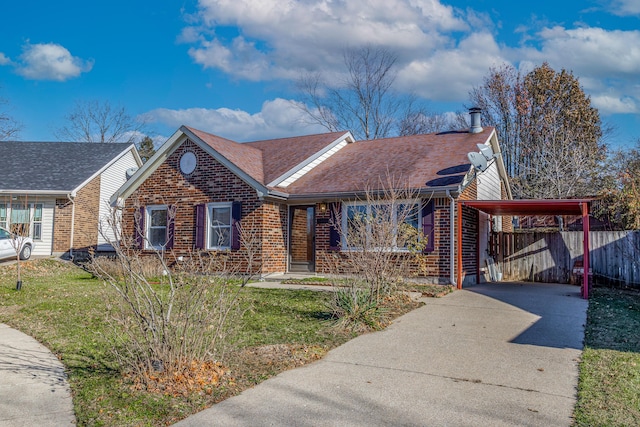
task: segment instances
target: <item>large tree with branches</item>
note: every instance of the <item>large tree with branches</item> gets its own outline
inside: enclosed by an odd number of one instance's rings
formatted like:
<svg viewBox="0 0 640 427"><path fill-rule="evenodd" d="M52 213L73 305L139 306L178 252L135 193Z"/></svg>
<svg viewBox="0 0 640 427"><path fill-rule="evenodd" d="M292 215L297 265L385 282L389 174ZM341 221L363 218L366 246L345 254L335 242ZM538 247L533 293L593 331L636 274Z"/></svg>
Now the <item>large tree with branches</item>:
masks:
<svg viewBox="0 0 640 427"><path fill-rule="evenodd" d="M6 106L8 105L8 101L3 98L0 98L0 140L7 140L14 139L18 136L21 129L21 124L12 117L6 110Z"/></svg>
<svg viewBox="0 0 640 427"><path fill-rule="evenodd" d="M483 119L487 124L496 126L503 149L503 156L517 196L525 198L560 198L596 195L602 188L600 184L603 163L606 158L606 146L603 141L602 125L597 109L591 106L590 98L584 92L577 79L571 72L564 70L557 72L545 63L525 75L508 65L492 69L482 85L473 89L470 94L471 102L483 109Z"/></svg>
<svg viewBox="0 0 640 427"><path fill-rule="evenodd" d="M397 56L385 48L364 47L345 50L343 56L345 71L342 78L330 79L320 73L307 74L300 79L301 107L306 114L311 124L318 124L331 131L350 130L357 139L375 139L398 135L407 135L444 130L452 124L443 116L437 116L428 112L417 100L415 96L399 94L393 87L397 74L396 68Z"/></svg>
<svg viewBox="0 0 640 427"><path fill-rule="evenodd" d="M124 107L115 107L108 101L89 100L91 101L77 101L70 113L65 116L67 123L55 131L55 135L60 141L83 142L94 142L105 143L120 142L135 143L140 137L144 124L131 116Z"/></svg>

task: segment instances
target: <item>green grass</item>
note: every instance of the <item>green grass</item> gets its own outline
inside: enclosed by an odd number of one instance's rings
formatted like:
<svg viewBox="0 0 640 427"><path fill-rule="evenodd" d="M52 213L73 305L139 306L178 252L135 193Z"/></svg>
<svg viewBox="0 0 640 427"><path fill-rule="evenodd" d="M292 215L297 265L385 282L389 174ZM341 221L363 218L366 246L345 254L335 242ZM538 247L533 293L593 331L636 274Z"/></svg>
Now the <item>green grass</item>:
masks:
<svg viewBox="0 0 640 427"><path fill-rule="evenodd" d="M585 333L585 345L580 366L580 374L578 392L578 400L574 416L576 426L625 426L640 425L640 292L634 291L603 288L595 288L590 298Z"/></svg>
<svg viewBox="0 0 640 427"><path fill-rule="evenodd" d="M146 426L167 425L237 393L286 369L304 364L322 357L328 350L347 341L356 335L335 330L328 320L327 305L330 297L329 293L298 290L269 290L246 287L241 290L241 304L245 311L241 324L233 338L233 349L223 363L231 369L231 380L224 383L211 394L197 393L186 397L155 394L135 390L117 370L115 360L109 346L106 301L113 297L112 289L74 265L56 260L39 260L23 263L23 284L21 292L15 290L15 266L0 265L0 321L34 337L54 352L66 367L72 392L78 425L103 426Z"/></svg>

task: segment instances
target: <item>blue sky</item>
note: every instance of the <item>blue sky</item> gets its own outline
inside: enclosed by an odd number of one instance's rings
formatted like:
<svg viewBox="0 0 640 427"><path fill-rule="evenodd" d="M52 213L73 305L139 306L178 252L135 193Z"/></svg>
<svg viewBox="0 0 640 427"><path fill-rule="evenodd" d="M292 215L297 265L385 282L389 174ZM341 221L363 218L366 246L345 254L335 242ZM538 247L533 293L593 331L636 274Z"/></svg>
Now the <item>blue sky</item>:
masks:
<svg viewBox="0 0 640 427"><path fill-rule="evenodd" d="M480 84L490 68L506 62L526 70L547 61L555 69L571 69L600 112L602 120L616 129L609 142L617 146L632 146L640 136L640 0L529 1L485 0L185 0L181 1L113 0L106 2L63 0L4 2L0 30L0 97L9 102L0 108L22 123L21 140L55 140L54 130L61 126L76 101L98 100L125 107L130 114L147 119L149 133L159 141L171 135L182 124L240 141L323 132L321 128L305 125L295 101L294 81L304 72L319 71L340 76L343 48L367 45L385 47L399 55L397 90L417 93L433 112L461 111L471 88Z"/></svg>

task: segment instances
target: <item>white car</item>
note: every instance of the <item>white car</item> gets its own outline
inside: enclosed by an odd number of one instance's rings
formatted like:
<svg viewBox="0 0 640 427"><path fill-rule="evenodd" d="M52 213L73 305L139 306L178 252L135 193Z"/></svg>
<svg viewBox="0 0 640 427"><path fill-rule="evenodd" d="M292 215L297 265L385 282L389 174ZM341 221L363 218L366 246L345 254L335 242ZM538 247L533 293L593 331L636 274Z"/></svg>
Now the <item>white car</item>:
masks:
<svg viewBox="0 0 640 427"><path fill-rule="evenodd" d="M16 236L0 226L0 259L16 257L16 249L19 249L20 259L22 260L26 260L30 258L34 245L33 240L29 237Z"/></svg>

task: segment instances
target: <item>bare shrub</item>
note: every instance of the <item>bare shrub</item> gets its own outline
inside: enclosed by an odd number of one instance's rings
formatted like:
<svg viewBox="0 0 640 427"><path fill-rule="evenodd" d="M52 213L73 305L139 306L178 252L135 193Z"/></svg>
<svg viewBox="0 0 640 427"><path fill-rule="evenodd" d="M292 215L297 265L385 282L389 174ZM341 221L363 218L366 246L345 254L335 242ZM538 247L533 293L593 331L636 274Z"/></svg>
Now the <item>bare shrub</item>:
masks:
<svg viewBox="0 0 640 427"><path fill-rule="evenodd" d="M181 259L162 249L141 252L133 243L133 238L124 235L119 212L115 211L108 222L118 241L111 242L115 249L115 258L108 260L94 257L86 268L105 281L116 293L107 303L113 328L114 352L121 369L139 387L154 391L181 390L186 394L198 385L203 389L216 385L224 371L221 364L231 328L237 324L242 314L239 303L239 294L243 286L259 268L256 262L230 263L224 252L212 253L197 252ZM241 252L244 259L255 260L261 244L255 232L248 226L246 231L240 230ZM176 264L171 269L168 260ZM168 221L175 220L171 213Z"/></svg>
<svg viewBox="0 0 640 427"><path fill-rule="evenodd" d="M325 260L331 273L337 275L346 273L353 279L347 280L346 288L334 293L331 307L335 316L342 319L352 327L359 327L355 324L371 325L371 317L376 311L381 299L396 290L398 284L411 275L411 265L420 265L421 254L427 242L420 225L422 203L415 191L388 175L385 181L381 181L377 189L366 189L364 197L347 206L344 211L333 211L331 226L339 231L343 245L343 252L329 255Z"/></svg>

